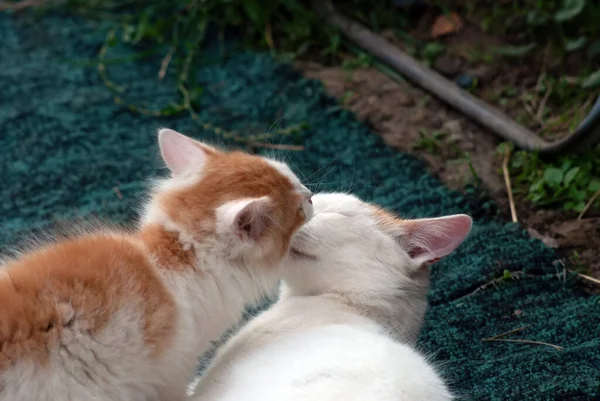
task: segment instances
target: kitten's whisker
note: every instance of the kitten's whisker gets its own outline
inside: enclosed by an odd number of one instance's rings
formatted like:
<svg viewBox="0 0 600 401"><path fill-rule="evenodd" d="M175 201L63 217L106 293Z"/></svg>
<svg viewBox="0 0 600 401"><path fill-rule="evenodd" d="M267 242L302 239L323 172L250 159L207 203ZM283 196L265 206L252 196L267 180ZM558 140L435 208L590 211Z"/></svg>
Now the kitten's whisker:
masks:
<svg viewBox="0 0 600 401"><path fill-rule="evenodd" d="M331 164L337 160L338 154L336 154L332 159L332 160L327 163L323 166L321 167L306 178L308 180L320 172L324 169L331 165Z"/></svg>
<svg viewBox="0 0 600 401"><path fill-rule="evenodd" d="M351 180L350 186L347 191L347 193L350 193L353 189L354 180L356 171L356 158L354 158L353 163L353 168Z"/></svg>

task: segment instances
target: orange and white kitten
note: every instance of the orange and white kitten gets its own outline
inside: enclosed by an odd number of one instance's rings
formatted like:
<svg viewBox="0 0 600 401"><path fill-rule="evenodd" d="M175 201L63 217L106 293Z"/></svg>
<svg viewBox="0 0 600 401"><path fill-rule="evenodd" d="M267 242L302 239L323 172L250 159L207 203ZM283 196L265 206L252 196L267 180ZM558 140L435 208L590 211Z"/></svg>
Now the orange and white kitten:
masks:
<svg viewBox="0 0 600 401"><path fill-rule="evenodd" d="M220 334L239 319L245 305L256 301L277 284L278 264L287 252L291 236L312 216L311 194L285 164L240 152L224 152L167 129L159 131L160 150L171 176L155 185L137 231L131 232L102 230L45 245L4 264L0 272L0 401L144 401L157 400L174 401L184 398L188 380L193 376L198 358Z"/></svg>

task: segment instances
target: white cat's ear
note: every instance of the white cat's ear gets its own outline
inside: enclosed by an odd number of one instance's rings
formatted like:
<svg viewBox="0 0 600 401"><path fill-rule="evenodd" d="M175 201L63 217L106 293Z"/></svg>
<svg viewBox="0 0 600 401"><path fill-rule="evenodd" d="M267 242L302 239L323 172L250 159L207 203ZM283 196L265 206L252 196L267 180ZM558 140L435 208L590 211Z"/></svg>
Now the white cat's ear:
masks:
<svg viewBox="0 0 600 401"><path fill-rule="evenodd" d="M472 224L472 220L469 216L460 214L437 218L408 220L402 222L403 234L401 238L401 242L411 258L418 264L429 263L433 263L455 250L465 239L471 230Z"/></svg>
<svg viewBox="0 0 600 401"><path fill-rule="evenodd" d="M255 241L260 239L263 235L268 227L272 212L272 203L268 197L264 197L250 201L237 213L233 221L233 228L238 237L243 240L246 240L250 239Z"/></svg>
<svg viewBox="0 0 600 401"><path fill-rule="evenodd" d="M214 149L202 143L170 129L160 129L158 135L158 139L161 155L166 165L173 175L178 175L191 170L197 171L202 169L210 155L215 153Z"/></svg>

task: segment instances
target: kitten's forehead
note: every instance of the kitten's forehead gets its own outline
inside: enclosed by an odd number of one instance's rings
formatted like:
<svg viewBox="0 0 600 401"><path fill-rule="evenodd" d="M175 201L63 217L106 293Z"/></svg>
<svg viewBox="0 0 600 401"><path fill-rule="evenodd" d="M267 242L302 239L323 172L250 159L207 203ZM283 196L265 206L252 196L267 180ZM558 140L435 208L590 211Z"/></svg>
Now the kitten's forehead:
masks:
<svg viewBox="0 0 600 401"><path fill-rule="evenodd" d="M341 193L332 193L328 194L318 194L313 197L313 202L315 210L315 213L321 213L334 212L350 216L365 215L370 213L369 205L352 195Z"/></svg>
<svg viewBox="0 0 600 401"><path fill-rule="evenodd" d="M298 177L293 172L288 165L282 162L268 158L264 158L265 161L274 168L281 174L287 178L291 183L295 189L305 195L310 195L311 193L300 181Z"/></svg>

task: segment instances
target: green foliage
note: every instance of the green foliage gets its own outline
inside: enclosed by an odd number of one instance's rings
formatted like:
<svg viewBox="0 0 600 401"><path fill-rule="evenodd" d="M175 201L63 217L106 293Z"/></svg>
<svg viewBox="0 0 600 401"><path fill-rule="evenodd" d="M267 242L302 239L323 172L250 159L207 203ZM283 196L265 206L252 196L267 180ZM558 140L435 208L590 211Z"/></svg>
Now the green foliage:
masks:
<svg viewBox="0 0 600 401"><path fill-rule="evenodd" d="M120 25L121 29L120 41L131 44L170 45L179 48L194 46L203 41L204 31L209 24L222 32L226 29L236 30L241 38L249 44L266 48L275 45L286 51L294 51L297 55L305 52L319 40L325 42L331 34L323 24L318 25L318 19L312 10L299 0L183 0L176 2L161 0L148 1L144 0L132 0L125 2L114 0L67 0L67 5L72 10L85 15L111 21Z"/></svg>
<svg viewBox="0 0 600 401"><path fill-rule="evenodd" d="M428 64L432 64L438 56L445 52L445 47L443 44L436 42L432 42L425 45L422 50L422 56Z"/></svg>
<svg viewBox="0 0 600 401"><path fill-rule="evenodd" d="M515 57L523 56L529 53L537 46L536 43L529 43L529 44L517 46L513 46L509 45L496 48L496 53L504 56Z"/></svg>
<svg viewBox="0 0 600 401"><path fill-rule="evenodd" d="M482 25L483 30L503 33L519 40L512 46L504 46L497 49L498 54L513 57L521 57L529 54L536 48L540 50L545 49L548 45L563 54L587 48L591 49L595 48L596 54L600 49L600 42L592 39L600 38L600 26L597 22L600 18L600 3L591 1L581 0L530 0L526 1L502 2L494 2L491 7L486 7ZM487 2L472 0L469 3L471 8L478 8L482 11Z"/></svg>
<svg viewBox="0 0 600 401"><path fill-rule="evenodd" d="M432 131L430 134L426 129L421 129L419 132L420 137L414 145L414 149L421 150L426 150L430 153L438 153L447 134L441 131Z"/></svg>
<svg viewBox="0 0 600 401"><path fill-rule="evenodd" d="M522 152L517 152L512 159L511 166L512 173L516 176L515 182L517 190L521 189L532 202L539 206L557 206L567 211L581 212L589 200L600 188L600 153L598 148L581 155L560 156L555 162L545 162L534 153Z"/></svg>

